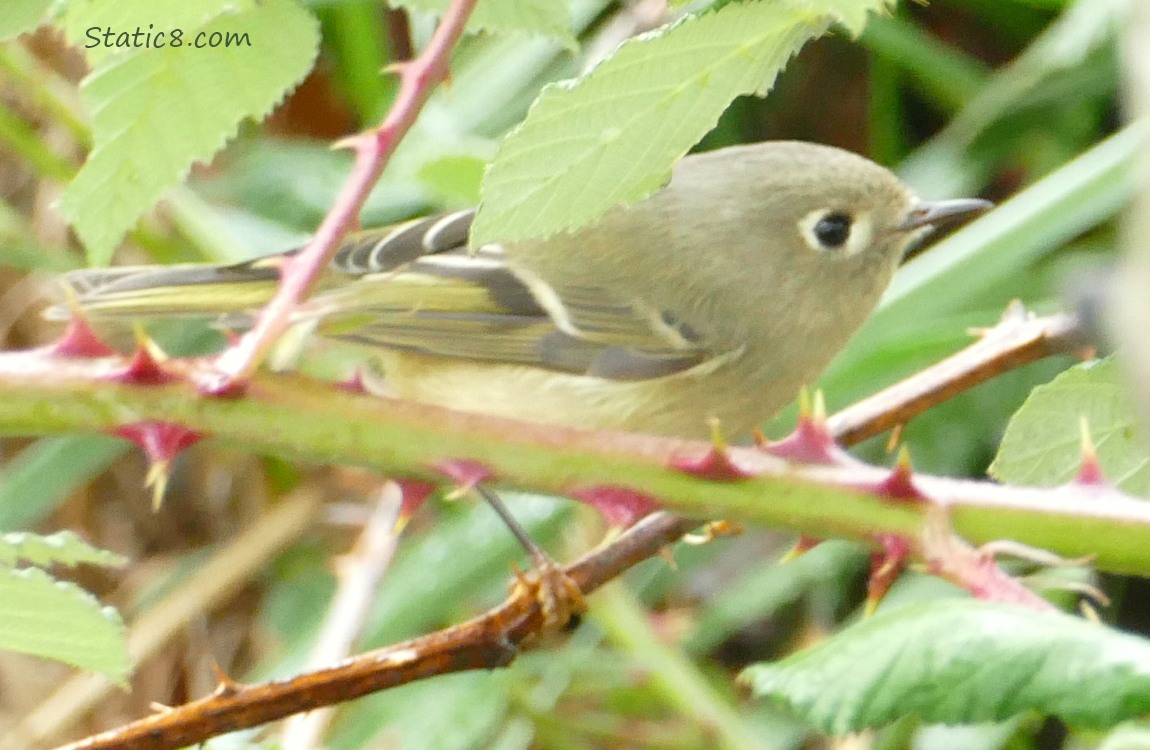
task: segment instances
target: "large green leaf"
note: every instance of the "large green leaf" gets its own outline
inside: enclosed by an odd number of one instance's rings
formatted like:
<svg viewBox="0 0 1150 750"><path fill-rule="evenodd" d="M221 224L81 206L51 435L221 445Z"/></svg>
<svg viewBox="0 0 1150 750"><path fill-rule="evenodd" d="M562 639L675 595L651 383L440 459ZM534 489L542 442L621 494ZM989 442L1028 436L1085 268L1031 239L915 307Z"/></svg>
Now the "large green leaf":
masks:
<svg viewBox="0 0 1150 750"><path fill-rule="evenodd" d="M71 583L57 581L39 568L16 569L0 568L0 650L8 650L57 660L84 669L100 673L123 685L130 669L123 624L115 610L100 605L91 595Z"/></svg>
<svg viewBox="0 0 1150 750"><path fill-rule="evenodd" d="M1081 420L1085 419L1103 471L1110 481L1130 493L1150 497L1150 445L1144 435L1117 361L1101 360L1074 366L1048 384L1037 387L1011 419L990 472L996 479L1013 484L1052 486L1067 482L1075 476L1082 462Z"/></svg>
<svg viewBox="0 0 1150 750"><path fill-rule="evenodd" d="M851 30L859 29L867 11L886 7L885 0L846 3L780 2L732 3L715 12L693 17L624 43L613 55L579 80L546 87L521 126L506 139L483 181L483 204L472 231L473 244L545 236L589 223L614 205L638 201L666 182L671 165L704 135L736 96L766 93L789 58L808 40L822 34L835 20L848 20Z"/></svg>
<svg viewBox="0 0 1150 750"><path fill-rule="evenodd" d="M976 600L948 600L907 606L876 615L812 648L775 664L753 666L742 674L757 695L776 699L821 730L838 735L884 725L904 716L915 716L929 722L953 724L999 721L1026 710L1055 715L1072 724L1100 728L1150 711L1150 642L1057 612L1042 612Z"/></svg>
<svg viewBox="0 0 1150 750"><path fill-rule="evenodd" d="M289 0L267 0L243 11L223 14L198 30L185 31L182 46L147 49L107 58L82 84L86 106L92 114L95 148L60 202L60 208L83 240L94 263L106 263L123 233L170 187L182 180L194 161L210 158L226 141L244 118L263 118L310 69L320 40L314 17ZM244 35L238 47L195 48L199 39L208 40L215 33Z"/></svg>

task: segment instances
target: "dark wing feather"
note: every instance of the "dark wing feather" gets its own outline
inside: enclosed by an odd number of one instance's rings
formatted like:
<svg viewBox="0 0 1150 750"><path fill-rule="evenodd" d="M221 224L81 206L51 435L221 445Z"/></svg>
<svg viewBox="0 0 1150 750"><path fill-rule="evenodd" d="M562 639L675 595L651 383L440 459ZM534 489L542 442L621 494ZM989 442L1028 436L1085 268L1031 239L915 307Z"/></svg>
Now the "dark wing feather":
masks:
<svg viewBox="0 0 1150 750"><path fill-rule="evenodd" d="M316 321L319 335L360 344L448 357L533 366L563 372L626 380L660 377L694 367L714 355L696 334L666 313L614 296L597 286L553 289L563 309L547 311L527 284L507 267L501 247L489 246L470 254L465 246L474 212L467 210L351 235L334 256L329 273L300 315ZM294 252L227 266L182 266L79 271L66 276L82 307L109 318L153 315L226 313L229 327L241 328L250 323L250 311L269 299L283 264Z"/></svg>

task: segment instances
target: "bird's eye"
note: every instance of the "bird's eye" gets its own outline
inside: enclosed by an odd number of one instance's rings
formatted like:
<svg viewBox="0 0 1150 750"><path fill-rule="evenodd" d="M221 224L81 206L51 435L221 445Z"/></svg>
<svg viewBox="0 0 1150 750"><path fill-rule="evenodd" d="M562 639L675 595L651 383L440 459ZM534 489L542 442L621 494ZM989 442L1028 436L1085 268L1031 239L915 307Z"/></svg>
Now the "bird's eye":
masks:
<svg viewBox="0 0 1150 750"><path fill-rule="evenodd" d="M847 241L850 235L852 220L846 212L834 211L827 214L818 219L812 228L813 235L822 247L829 249L836 249L842 247Z"/></svg>

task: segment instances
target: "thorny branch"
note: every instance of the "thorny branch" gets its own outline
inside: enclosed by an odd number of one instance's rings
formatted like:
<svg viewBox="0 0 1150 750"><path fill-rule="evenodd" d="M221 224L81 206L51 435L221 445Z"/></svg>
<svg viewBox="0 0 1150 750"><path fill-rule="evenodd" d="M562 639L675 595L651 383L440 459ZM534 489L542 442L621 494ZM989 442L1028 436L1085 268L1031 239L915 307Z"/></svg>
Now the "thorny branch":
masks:
<svg viewBox="0 0 1150 750"><path fill-rule="evenodd" d="M252 727L296 713L328 706L384 689L443 674L507 666L523 647L530 647L546 629L534 591L518 586L505 602L472 620L431 634L353 657L339 664L287 680L250 686L224 680L212 695L59 748L63 750L123 750L179 748L237 729ZM950 358L832 417L827 423L843 444L851 444L906 420L941 401L1013 367L1055 352L1072 351L1077 345L1077 328L1067 317L1029 318L1016 308L979 341ZM698 522L659 511L646 517L607 545L588 553L564 569L586 594L592 592L631 567L651 557L698 526Z"/></svg>
<svg viewBox="0 0 1150 750"><path fill-rule="evenodd" d="M287 262L276 295L263 309L254 327L219 357L206 388L213 392L225 393L243 385L291 323L293 310L309 295L337 249L342 238L356 223L359 213L399 143L411 126L436 85L447 78L451 51L460 37L477 0L454 0L443 16L426 48L413 60L395 65L400 77L400 88L394 103L381 126L342 142L355 149L355 161L351 175L312 239L302 251Z"/></svg>

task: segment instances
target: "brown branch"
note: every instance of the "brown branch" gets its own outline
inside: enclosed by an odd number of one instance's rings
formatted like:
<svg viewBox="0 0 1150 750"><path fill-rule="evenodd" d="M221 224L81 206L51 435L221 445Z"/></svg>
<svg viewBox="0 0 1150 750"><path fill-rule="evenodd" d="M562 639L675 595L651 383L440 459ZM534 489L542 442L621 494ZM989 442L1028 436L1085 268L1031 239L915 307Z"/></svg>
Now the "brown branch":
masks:
<svg viewBox="0 0 1150 750"><path fill-rule="evenodd" d="M312 239L304 249L286 264L276 295L262 310L254 327L216 360L214 368L205 378L204 386L211 392L226 393L243 384L256 369L292 321L292 313L311 292L328 265L343 237L356 222L364 204L402 138L410 128L435 87L448 76L451 51L460 37L477 0L452 0L427 46L414 60L398 63L395 67L400 76L400 88L395 101L381 126L343 142L355 149L355 161L351 175Z"/></svg>
<svg viewBox="0 0 1150 750"><path fill-rule="evenodd" d="M437 675L508 666L520 649L545 628L541 611L535 598L527 589L519 589L502 604L479 617L432 634L359 655L333 667L303 674L292 679L248 686L226 681L210 696L65 746L59 750L158 750L191 745L225 733L269 722L292 714L353 699L377 691ZM583 591L591 592L635 564L650 557L695 527L698 523L658 512L638 523L608 547L589 554L564 569Z"/></svg>
<svg viewBox="0 0 1150 750"><path fill-rule="evenodd" d="M391 687L443 674L507 666L522 647L529 646L546 627L535 597L528 590L518 589L501 605L470 621L421 637L356 656L330 668L302 674L290 680L249 686L225 682L211 696L62 747L57 750L157 750L182 747L223 733L251 727L296 713L331 705ZM1000 373L1048 354L1070 350L1076 328L1065 315L1031 319L1014 308L976 343L949 358L830 418L833 433L847 445L907 420L935 404ZM699 522L660 512L648 516L607 545L583 556L564 570L588 594L639 562L653 556L697 526ZM893 422L876 404L899 417Z"/></svg>
<svg viewBox="0 0 1150 750"><path fill-rule="evenodd" d="M1019 303L1013 303L996 326L982 333L981 339L950 357L840 411L828 420L828 428L840 443L851 445L904 424L912 417L998 375L1054 354L1070 353L1083 348L1083 334L1076 320L1064 314L1036 318L1029 316Z"/></svg>

